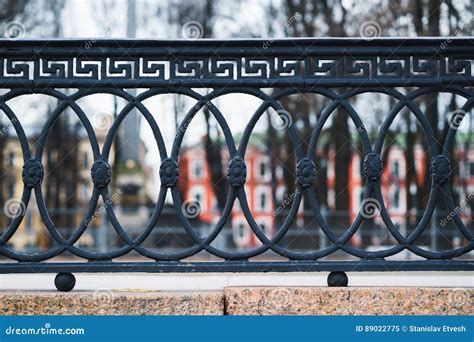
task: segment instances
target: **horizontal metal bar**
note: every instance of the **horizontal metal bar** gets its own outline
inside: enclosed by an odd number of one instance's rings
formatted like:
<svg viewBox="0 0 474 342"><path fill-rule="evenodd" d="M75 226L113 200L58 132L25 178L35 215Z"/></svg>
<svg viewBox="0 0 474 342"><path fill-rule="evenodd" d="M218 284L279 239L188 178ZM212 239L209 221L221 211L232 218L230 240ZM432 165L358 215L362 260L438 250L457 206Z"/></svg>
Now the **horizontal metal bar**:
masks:
<svg viewBox="0 0 474 342"><path fill-rule="evenodd" d="M327 46L347 45L354 46L429 46L429 45L446 43L447 47L455 45L459 45L472 46L473 37L398 37L394 38L388 37L381 37L370 39L359 37L348 38L340 37L331 38L319 37L317 38L296 38L264 39L260 38L250 39L177 39L173 40L163 39L99 39L93 38L71 39L20 39L14 40L4 39L0 39L0 47L7 46L20 47L43 46L50 46L83 47L86 43L93 46L100 45L110 47L125 47L129 48L148 47L161 47L168 46L181 47L212 46L232 45L241 47L250 46L259 47L264 42L276 46L314 45Z"/></svg>
<svg viewBox="0 0 474 342"><path fill-rule="evenodd" d="M329 272L333 271L356 272L383 272L388 271L392 272L403 271L474 271L474 260L434 260L400 261L378 260L362 260L360 261L278 261L260 262L238 261L206 262L177 262L173 261L165 262L76 262L68 263L64 262L58 263L49 262L27 263L6 263L0 264L0 273L53 273L68 272L81 273L85 272L94 273L110 273L133 272L158 273L180 273L235 272Z"/></svg>
<svg viewBox="0 0 474 342"><path fill-rule="evenodd" d="M124 88L138 88L161 87L168 88L170 93L184 86L197 88L229 86L229 81L213 79L199 81L193 80L160 80L156 79L147 81L139 82L124 79L125 80L100 81L100 85L94 84L98 82L93 80L63 81L54 81L55 87L62 88L95 87L94 89L108 88L112 86L116 86ZM320 78L310 79L311 78L290 80L276 79L263 81L260 79L253 80L249 79L241 80L232 82L231 86L240 87L277 88L291 86L310 86L339 87L360 86L361 80L339 79L341 80ZM364 82L364 87L384 86L389 87L428 86L433 87L445 85L474 85L474 78L471 80L462 79L451 77L436 79L410 79L403 81L395 79L389 79L369 80ZM0 88L16 87L21 87L27 89L32 93L38 93L51 86L51 81L46 80L26 81L9 81L5 83L0 82Z"/></svg>
<svg viewBox="0 0 474 342"><path fill-rule="evenodd" d="M279 46L278 42L269 47L263 47L264 40L259 45L239 46L230 41L220 46L198 46L194 47L188 46L183 47L170 45L163 47L154 47L150 46L144 47L128 47L119 45L112 47L95 43L93 47L87 49L82 45L70 47L66 44L62 46L39 45L32 47L17 47L0 45L0 55L15 57L26 56L47 57L62 56L77 57L103 57L107 56L116 57L166 57L170 58L183 57L195 58L200 57L221 57L252 56L256 58L271 56L291 57L298 56L323 56L332 57L344 55L356 56L362 58L374 55L389 56L393 59L404 56L432 56L436 54L443 56L455 53L467 56L474 50L473 45L458 45L454 44L448 48L442 48L436 44L425 46L417 46L416 54L411 46L395 45L386 47L375 44L368 46L360 45L354 46L342 44L338 46L327 47L317 44L303 45L295 44L291 47Z"/></svg>
<svg viewBox="0 0 474 342"><path fill-rule="evenodd" d="M172 89L178 87L216 87L242 86L251 87L318 86L335 87L366 86L387 86L391 87L457 85L470 86L474 84L472 61L474 46L469 38L452 39L448 38L408 39L313 39L255 40L26 40L0 40L0 88L28 88L32 93L44 88L117 87L131 88L162 87Z"/></svg>

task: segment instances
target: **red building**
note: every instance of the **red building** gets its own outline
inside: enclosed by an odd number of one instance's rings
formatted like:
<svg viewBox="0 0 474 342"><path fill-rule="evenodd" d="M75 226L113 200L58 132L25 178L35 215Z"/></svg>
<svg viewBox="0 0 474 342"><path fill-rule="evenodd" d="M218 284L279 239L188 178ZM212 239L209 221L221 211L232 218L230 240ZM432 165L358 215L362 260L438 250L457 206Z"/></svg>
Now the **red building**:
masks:
<svg viewBox="0 0 474 342"><path fill-rule="evenodd" d="M245 159L247 167L247 175L245 185L246 198L250 209L256 222L269 238L273 237L275 221L274 213L276 209L272 197L270 157L266 154L265 150L254 145L250 145L246 152ZM202 145L182 149L180 156L180 187L185 201L194 201L199 203L200 211L199 220L214 224L220 218L220 213L216 211L216 200L212 186L209 166L206 162L206 156ZM231 217L232 234L234 243L237 247L256 246L259 242L252 233L240 207L240 203L235 201ZM276 165L277 189L277 198L282 198L284 193L283 173L281 165ZM228 165L229 155L222 153L222 165ZM222 175L226 175L226 168Z"/></svg>
<svg viewBox="0 0 474 342"><path fill-rule="evenodd" d="M245 190L249 207L255 220L270 239L275 232L276 226L275 214L276 208L272 196L271 160L266 147L253 144L248 146L245 156L247 171ZM183 148L180 155L180 189L185 201L199 202L200 212L199 220L212 224L218 221L220 214L216 209L216 200L212 186L209 166L206 161L206 155L204 147L200 144L191 147ZM407 184L406 177L407 168L404 147L394 144L384 158L384 172L381 179L381 187L387 209L394 224L400 228L402 233L407 219L407 191L414 195L417 187ZM361 209L364 187L364 182L361 170L361 155L355 150L350 160L348 173L349 211L350 222L354 221ZM471 148L467 155L461 147L454 150L455 160L468 160L453 167L454 177L454 191L459 194L474 194L474 149ZM260 243L251 230L237 200L233 208L231 216L232 237L235 245L240 248L252 247ZM326 166L327 178L327 192L328 210L335 210L335 174L334 170L335 156L335 151L330 149L327 154ZM416 146L414 150L415 166L419 184L423 184L423 176L426 168L425 152L421 146ZM282 202L285 191L285 186L282 165L276 165L275 169L276 181L276 197L278 204ZM467 225L472 219L468 206L461 210L460 214L463 220ZM229 157L226 150L222 154L223 176L226 176ZM358 232L350 242L354 245L358 245L362 242ZM378 214L373 220L376 224L384 225L381 218ZM300 212L297 217L298 221L302 219L304 213ZM300 209L304 207L302 202Z"/></svg>

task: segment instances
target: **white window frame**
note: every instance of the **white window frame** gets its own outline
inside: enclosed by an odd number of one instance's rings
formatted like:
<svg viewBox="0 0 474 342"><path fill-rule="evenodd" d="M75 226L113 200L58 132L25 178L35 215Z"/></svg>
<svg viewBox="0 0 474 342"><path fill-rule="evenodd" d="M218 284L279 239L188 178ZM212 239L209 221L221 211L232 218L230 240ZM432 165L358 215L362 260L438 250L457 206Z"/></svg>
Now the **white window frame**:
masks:
<svg viewBox="0 0 474 342"><path fill-rule="evenodd" d="M243 220L234 220L232 223L232 237L234 242L236 246L241 247L239 248L248 246L250 242L251 236L250 228L245 220L241 219ZM241 230L240 229L242 226L245 233L242 237L240 234Z"/></svg>
<svg viewBox="0 0 474 342"><path fill-rule="evenodd" d="M256 180L265 181L270 181L271 179L271 162L270 157L266 156L262 156L260 157L255 159L254 171ZM265 165L265 174L263 177L260 172L260 167L261 163Z"/></svg>
<svg viewBox="0 0 474 342"><path fill-rule="evenodd" d="M205 164L203 159L192 159L190 162L190 173L191 179L197 180L198 179L204 179L205 177ZM195 172L197 164L201 164L201 175L199 176L197 176Z"/></svg>
<svg viewBox="0 0 474 342"><path fill-rule="evenodd" d="M279 185L281 186L277 186L276 193L276 198L278 203L279 203L283 202L285 193L286 191L286 186L284 185Z"/></svg>
<svg viewBox="0 0 474 342"><path fill-rule="evenodd" d="M87 201L90 197L89 189L87 184L81 184L81 200Z"/></svg>
<svg viewBox="0 0 474 342"><path fill-rule="evenodd" d="M268 212L271 210L271 191L270 187L261 185L255 188L254 193L254 210L259 213ZM261 194L265 194L266 198L265 199L265 207L262 208L260 205L260 198Z"/></svg>
<svg viewBox="0 0 474 342"><path fill-rule="evenodd" d="M201 213L207 210L207 195L204 186L198 185L194 185L196 186L192 186L189 192L188 197L189 195L188 200L191 200L196 201L196 194L200 194L201 199L199 202Z"/></svg>
<svg viewBox="0 0 474 342"><path fill-rule="evenodd" d="M256 221L259 228L265 235L266 237L271 239L272 237L271 235L272 223L268 221L270 220L260 219ZM266 228L262 229L261 225L262 227L263 224L265 227Z"/></svg>
<svg viewBox="0 0 474 342"><path fill-rule="evenodd" d="M14 167L17 158L15 151L12 150L8 152L8 166L10 167Z"/></svg>
<svg viewBox="0 0 474 342"><path fill-rule="evenodd" d="M397 211L400 210L401 194L401 192L399 188L398 187L394 187L393 189L392 196L392 208ZM395 200L395 195L398 194L398 201L397 205L395 205L396 201Z"/></svg>
<svg viewBox="0 0 474 342"><path fill-rule="evenodd" d="M392 175L398 179L401 179L402 176L401 171L401 163L399 159L397 158L396 158L391 161L391 171ZM395 165L398 165L398 174L395 174Z"/></svg>
<svg viewBox="0 0 474 342"><path fill-rule="evenodd" d="M405 197L406 199L406 193L407 189L403 187L401 187L397 185L393 185L390 187L389 196L389 201L390 205L388 209L396 213L402 213L406 211L406 209L407 211ZM399 206L397 207L394 206L394 202L395 192L397 192L398 190L399 196Z"/></svg>

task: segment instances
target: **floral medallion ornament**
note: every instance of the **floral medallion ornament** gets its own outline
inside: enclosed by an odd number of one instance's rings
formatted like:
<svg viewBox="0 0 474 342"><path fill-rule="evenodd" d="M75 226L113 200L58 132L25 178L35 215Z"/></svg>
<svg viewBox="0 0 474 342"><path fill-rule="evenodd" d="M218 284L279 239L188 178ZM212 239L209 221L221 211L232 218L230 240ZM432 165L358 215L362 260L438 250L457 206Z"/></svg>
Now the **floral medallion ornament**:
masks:
<svg viewBox="0 0 474 342"><path fill-rule="evenodd" d="M247 168L245 162L242 158L237 156L232 159L229 164L228 171L228 175L229 183L235 188L241 187L245 182L247 173Z"/></svg>
<svg viewBox="0 0 474 342"><path fill-rule="evenodd" d="M23 166L22 176L24 184L29 188L33 188L37 187L41 185L44 174L43 168L41 162L35 158L30 158L32 159L27 160Z"/></svg>
<svg viewBox="0 0 474 342"><path fill-rule="evenodd" d="M433 160L431 166L431 174L433 178L436 182L441 184L448 180L451 173L451 164L449 158L443 155L437 155Z"/></svg>
<svg viewBox="0 0 474 342"><path fill-rule="evenodd" d="M97 188L103 188L109 185L109 184L111 180L111 170L109 165L105 160L101 159L97 159L94 163L91 170L92 181Z"/></svg>
<svg viewBox="0 0 474 342"><path fill-rule="evenodd" d="M304 188L312 186L314 182L316 175L316 170L314 162L310 159L308 158L304 158L298 162L296 169L296 176L297 182L300 186Z"/></svg>
<svg viewBox="0 0 474 342"><path fill-rule="evenodd" d="M167 158L163 159L161 164L159 173L161 182L162 185L169 188L174 186L177 184L179 175L179 171L178 164L176 160L172 158Z"/></svg>
<svg viewBox="0 0 474 342"><path fill-rule="evenodd" d="M375 153L372 152L365 155L363 162L363 173L365 177L369 180L374 181L378 181L380 178L383 172L383 163L379 155Z"/></svg>

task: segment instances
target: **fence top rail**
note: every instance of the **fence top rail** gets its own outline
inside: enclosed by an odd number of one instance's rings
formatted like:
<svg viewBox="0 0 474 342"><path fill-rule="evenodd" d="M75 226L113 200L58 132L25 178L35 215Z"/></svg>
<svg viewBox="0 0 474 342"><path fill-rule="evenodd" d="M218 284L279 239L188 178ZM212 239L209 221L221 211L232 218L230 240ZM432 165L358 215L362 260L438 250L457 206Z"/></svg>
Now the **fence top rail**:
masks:
<svg viewBox="0 0 474 342"><path fill-rule="evenodd" d="M180 40L107 39L76 39L0 40L0 88L27 88L35 92L37 87L46 88L117 87L145 88L150 87L223 87L241 86L256 87L317 86L336 87L359 86L434 86L449 85L472 86L474 82L472 63L474 59L474 38L439 38L428 37L424 38L322 38L219 40L210 39Z"/></svg>
<svg viewBox="0 0 474 342"><path fill-rule="evenodd" d="M474 36L458 37L447 36L445 37L379 37L375 38L363 37L311 37L277 38L268 37L260 38L234 39L210 39L206 38L192 39L151 39L129 38L96 38L92 37L74 38L68 38L10 39L0 38L0 46L26 46L46 44L63 46L64 43L68 46L81 45L84 43L92 41L100 45L106 45L115 46L120 45L125 47L142 46L164 46L168 45L195 46L221 45L223 44L231 46L260 46L261 43L270 41L276 45L283 46L288 46L312 44L325 45L344 44L358 46L370 46L379 45L386 46L401 45L406 46L440 44L447 41L451 45L464 45L472 47L474 40Z"/></svg>
<svg viewBox="0 0 474 342"><path fill-rule="evenodd" d="M187 55L190 53L201 56L220 56L238 48L242 50L233 51L242 55L258 57L259 53L265 56L276 54L295 56L309 54L317 56L330 53L341 54L353 54L366 55L377 54L395 57L401 55L447 55L453 53L472 54L474 50L474 37L466 38L439 38L428 37L424 38L326 38L262 39L231 39L227 40L209 39L187 39L171 40L159 39L155 40L145 39L44 39L28 40L20 39L16 40L0 39L0 55L14 56L20 53L27 54L45 54L52 57L55 53L63 55L73 55L81 51L84 55L93 54L97 51L108 54L120 53L121 49L127 49L127 56L139 56L150 48L162 48L162 50L153 51L153 56L166 56L171 53Z"/></svg>

